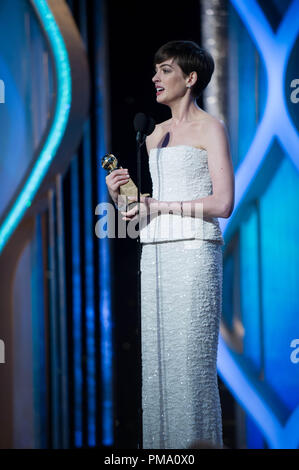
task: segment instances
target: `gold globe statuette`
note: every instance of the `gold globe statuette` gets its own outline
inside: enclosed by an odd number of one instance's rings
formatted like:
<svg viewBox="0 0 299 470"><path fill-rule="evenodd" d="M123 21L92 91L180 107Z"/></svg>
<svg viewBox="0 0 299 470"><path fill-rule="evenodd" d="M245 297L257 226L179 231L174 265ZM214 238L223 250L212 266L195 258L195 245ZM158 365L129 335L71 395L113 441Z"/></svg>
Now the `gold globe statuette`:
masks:
<svg viewBox="0 0 299 470"><path fill-rule="evenodd" d="M138 198L138 188L130 177L129 180L126 184L119 186L119 194L123 197L122 202L125 204L121 207L127 211L131 209L137 205L137 202L132 202L130 203L126 201L129 196ZM118 159L112 153L108 153L103 156L101 163L102 167L106 170L108 175L113 171L122 168L119 164ZM150 196L149 192L141 195L142 197L146 197Z"/></svg>

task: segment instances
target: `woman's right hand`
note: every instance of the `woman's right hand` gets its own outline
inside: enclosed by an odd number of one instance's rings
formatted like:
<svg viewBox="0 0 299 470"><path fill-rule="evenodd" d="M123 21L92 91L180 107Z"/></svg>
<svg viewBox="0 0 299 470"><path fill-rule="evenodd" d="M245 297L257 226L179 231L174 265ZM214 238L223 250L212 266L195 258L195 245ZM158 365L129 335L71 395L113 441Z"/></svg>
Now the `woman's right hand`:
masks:
<svg viewBox="0 0 299 470"><path fill-rule="evenodd" d="M129 173L127 169L120 168L111 172L110 174L106 176L106 182L110 195L114 202L115 203L117 204L120 192L119 188L128 182L130 177Z"/></svg>

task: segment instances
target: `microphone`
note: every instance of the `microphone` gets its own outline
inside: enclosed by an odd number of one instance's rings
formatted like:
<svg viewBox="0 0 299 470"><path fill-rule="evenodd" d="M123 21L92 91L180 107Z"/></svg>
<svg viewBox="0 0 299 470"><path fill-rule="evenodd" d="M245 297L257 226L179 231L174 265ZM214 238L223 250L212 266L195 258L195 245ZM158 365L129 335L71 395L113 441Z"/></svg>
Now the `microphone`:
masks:
<svg viewBox="0 0 299 470"><path fill-rule="evenodd" d="M138 251L138 268L137 273L138 285L137 289L138 295L137 305L138 307L138 326L137 330L138 346L138 374L139 383L137 399L138 407L138 433L139 437L138 448L142 448L142 435L143 431L142 418L142 396L141 392L142 388L142 366L141 357L142 353L141 332L141 251L140 230L137 241ZM139 210L140 198L140 194L139 190L141 187L141 158L142 146L145 140L145 137L153 132L155 127L155 122L153 118L147 116L143 113L136 113L134 120L134 128L137 133L136 137L137 157L137 174L138 196L138 200L137 205ZM140 229L140 212L138 209L138 224Z"/></svg>
<svg viewBox="0 0 299 470"><path fill-rule="evenodd" d="M149 135L154 131L155 127L155 121L152 117L148 116L147 116L143 113L138 113L135 115L134 122L134 128L137 133L136 138L137 142L141 145L144 143L145 137Z"/></svg>

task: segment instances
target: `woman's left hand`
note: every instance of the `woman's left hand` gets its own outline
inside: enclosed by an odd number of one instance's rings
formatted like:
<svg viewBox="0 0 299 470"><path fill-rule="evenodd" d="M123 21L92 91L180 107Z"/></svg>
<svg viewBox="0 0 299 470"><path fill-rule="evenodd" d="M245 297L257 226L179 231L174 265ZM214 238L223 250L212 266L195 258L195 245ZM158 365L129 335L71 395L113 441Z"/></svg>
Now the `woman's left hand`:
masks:
<svg viewBox="0 0 299 470"><path fill-rule="evenodd" d="M140 199L140 219L144 217L147 217L149 214L153 216L158 214L158 205L159 201L153 198L149 197L145 197L141 196ZM121 211L122 216L123 214L122 220L126 220L128 221L138 219L138 204L136 204L132 209L126 212L125 211ZM130 203L134 202L138 200L137 197L130 197L129 195L128 199Z"/></svg>

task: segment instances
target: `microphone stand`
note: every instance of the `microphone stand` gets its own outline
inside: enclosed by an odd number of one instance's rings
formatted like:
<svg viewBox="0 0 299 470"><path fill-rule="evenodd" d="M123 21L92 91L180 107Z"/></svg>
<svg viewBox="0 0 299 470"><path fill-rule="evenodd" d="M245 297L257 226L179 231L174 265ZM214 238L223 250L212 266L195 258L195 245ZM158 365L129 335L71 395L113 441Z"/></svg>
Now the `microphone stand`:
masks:
<svg viewBox="0 0 299 470"><path fill-rule="evenodd" d="M140 200L141 178L141 148L145 141L145 135L138 131L136 136L137 148L137 177L138 199L138 209L139 207L138 217L139 233L137 239L137 252L138 260L137 283L138 298L137 303L138 320L137 335L137 345L138 367L138 375L139 379L138 384L139 385L138 390L138 437L139 435L138 444L138 448L141 449L143 448L143 436L142 407L142 354L141 311L141 253L140 230Z"/></svg>

